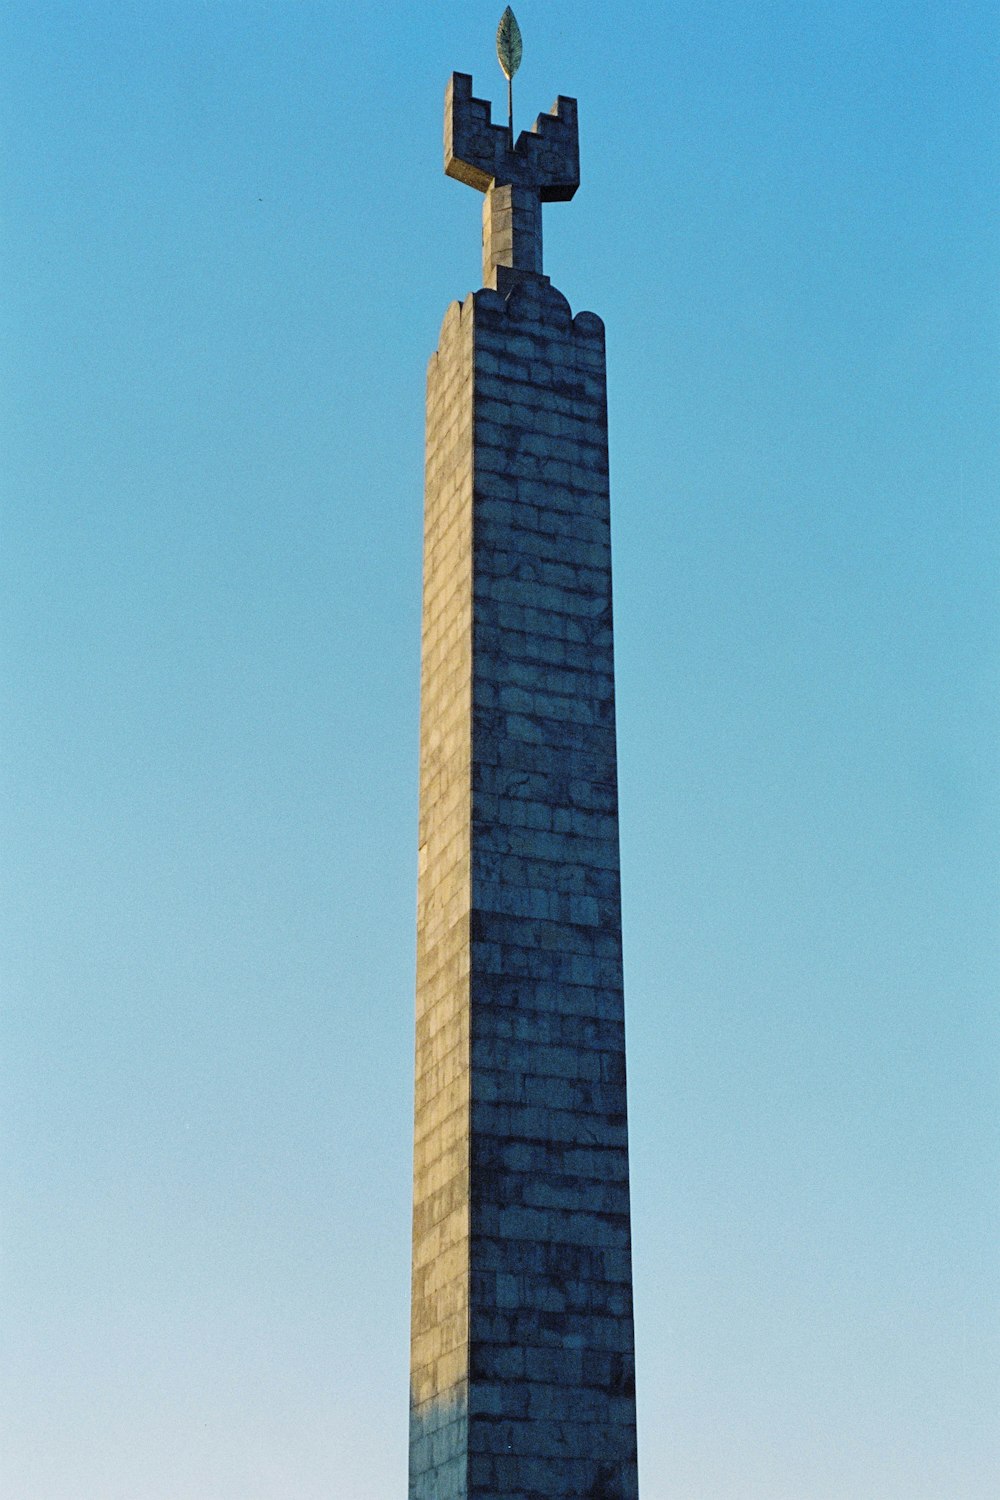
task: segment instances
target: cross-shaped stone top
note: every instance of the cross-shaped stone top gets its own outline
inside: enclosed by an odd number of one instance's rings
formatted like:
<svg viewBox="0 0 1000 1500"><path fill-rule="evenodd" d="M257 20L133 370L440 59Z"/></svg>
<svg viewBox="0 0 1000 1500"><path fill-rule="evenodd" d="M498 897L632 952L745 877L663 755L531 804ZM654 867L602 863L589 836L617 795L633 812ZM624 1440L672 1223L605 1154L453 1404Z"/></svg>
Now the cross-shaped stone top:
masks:
<svg viewBox="0 0 1000 1500"><path fill-rule="evenodd" d="M508 126L491 123L491 102L473 97L471 76L455 72L446 89L444 137L445 173L485 193L483 216L483 285L497 288L499 267L509 267L514 272L542 273L542 202L571 200L579 185L579 153L576 99L559 96L550 113L539 115L530 131L522 131L514 145Z"/></svg>

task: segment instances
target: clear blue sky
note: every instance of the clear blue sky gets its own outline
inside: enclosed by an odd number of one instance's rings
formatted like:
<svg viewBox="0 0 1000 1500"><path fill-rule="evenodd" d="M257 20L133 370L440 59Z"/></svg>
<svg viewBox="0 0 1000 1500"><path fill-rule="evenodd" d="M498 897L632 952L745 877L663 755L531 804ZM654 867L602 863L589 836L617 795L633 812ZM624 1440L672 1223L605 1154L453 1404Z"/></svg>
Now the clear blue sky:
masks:
<svg viewBox="0 0 1000 1500"><path fill-rule="evenodd" d="M448 301L479 284L479 196L441 175L441 96L454 68L503 105L492 43L501 4L8 1L0 27L2 77L5 822L3 1490L13 1500L397 1500L405 1491L423 373ZM522 125L561 92L580 97L583 185L573 204L546 208L546 269L573 304L608 323L642 1500L991 1500L1000 1492L995 1423L997 1384L997 310L995 14L987 2L522 4L525 58L514 101Z"/></svg>

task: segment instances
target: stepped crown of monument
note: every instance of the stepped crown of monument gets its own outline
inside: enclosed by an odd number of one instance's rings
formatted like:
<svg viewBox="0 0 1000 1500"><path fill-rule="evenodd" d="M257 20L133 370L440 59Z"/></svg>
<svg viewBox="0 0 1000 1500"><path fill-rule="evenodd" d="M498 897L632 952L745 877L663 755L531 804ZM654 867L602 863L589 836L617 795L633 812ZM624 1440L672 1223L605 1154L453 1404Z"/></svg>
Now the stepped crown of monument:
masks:
<svg viewBox="0 0 1000 1500"><path fill-rule="evenodd" d="M454 72L445 93L445 174L486 193L491 186L516 185L535 189L541 201L569 201L580 185L577 100L559 95L549 113L539 115L530 131L522 131L512 149L509 127L492 123L491 102L472 96L472 76Z"/></svg>
<svg viewBox="0 0 1000 1500"><path fill-rule="evenodd" d="M483 281L488 288L510 279L497 275L499 267L542 275L542 202L567 201L573 197L580 182L577 101L560 95L548 114L539 115L530 131L522 131L515 142L512 127L493 123L490 101L473 96L471 75L454 72L447 87L445 100L444 173L485 194L483 221Z"/></svg>

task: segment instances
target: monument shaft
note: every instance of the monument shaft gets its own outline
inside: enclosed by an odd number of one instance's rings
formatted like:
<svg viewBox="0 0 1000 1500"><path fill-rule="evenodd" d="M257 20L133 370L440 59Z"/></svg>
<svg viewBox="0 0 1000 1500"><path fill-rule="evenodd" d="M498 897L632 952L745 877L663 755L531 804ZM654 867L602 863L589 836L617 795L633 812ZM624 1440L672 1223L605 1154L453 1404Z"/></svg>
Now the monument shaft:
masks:
<svg viewBox="0 0 1000 1500"><path fill-rule="evenodd" d="M428 377L419 857L410 1500L635 1500L637 1490L614 698L604 325L591 313L576 315L541 273L523 270L512 259L493 268L493 283L448 310Z"/></svg>

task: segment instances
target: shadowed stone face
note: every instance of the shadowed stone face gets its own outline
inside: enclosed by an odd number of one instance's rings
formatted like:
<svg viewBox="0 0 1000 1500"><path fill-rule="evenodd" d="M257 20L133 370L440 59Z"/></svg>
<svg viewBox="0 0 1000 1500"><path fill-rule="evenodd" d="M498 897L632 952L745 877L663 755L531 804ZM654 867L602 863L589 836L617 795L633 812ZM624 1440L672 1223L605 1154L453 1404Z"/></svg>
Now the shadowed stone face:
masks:
<svg viewBox="0 0 1000 1500"><path fill-rule="evenodd" d="M637 1485L618 841L604 331L598 317L571 309L541 274L539 266L495 265L495 283L449 308L428 376L421 752L410 1497L418 1500L636 1500ZM485 172L492 138L487 108L475 151L464 141L465 170Z"/></svg>

